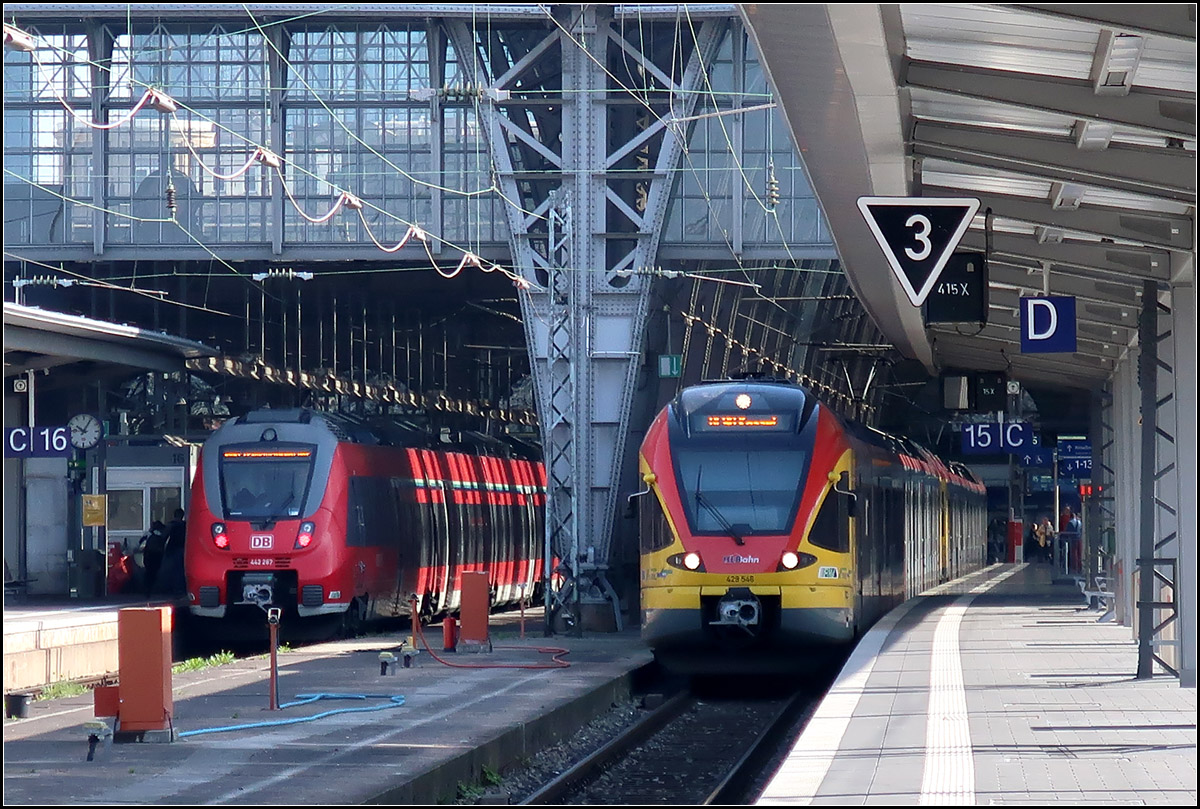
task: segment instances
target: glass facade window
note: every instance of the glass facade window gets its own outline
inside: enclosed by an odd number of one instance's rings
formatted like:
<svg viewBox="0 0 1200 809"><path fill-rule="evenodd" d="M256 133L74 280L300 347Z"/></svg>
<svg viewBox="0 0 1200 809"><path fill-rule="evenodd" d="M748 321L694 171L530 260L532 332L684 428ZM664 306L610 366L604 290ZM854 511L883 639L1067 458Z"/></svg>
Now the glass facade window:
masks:
<svg viewBox="0 0 1200 809"><path fill-rule="evenodd" d="M507 202L493 189L495 168L471 98L428 94L473 81L437 20L413 18L373 22L304 19L263 28L245 20L215 23L127 21L85 25L24 25L39 45L35 55L5 50L6 240L14 244L86 244L96 240L93 226L104 221L103 244L267 247L275 236L297 245L394 245L416 224L454 245L474 250L508 243ZM675 172L674 194L666 220L662 244L780 248L830 242L789 137L775 109L698 119L690 127L689 146ZM745 32L735 24L707 69L694 113L703 115L765 104L773 98ZM341 211L320 224L306 220L288 198L271 200L278 178L271 169L248 161L260 145L284 156L287 192L309 217L324 217L344 190L363 200L361 212ZM180 105L171 115L145 107L128 122L105 131L87 126L99 106L104 120L117 121L140 100L148 87L160 88ZM481 54L516 47L513 53L495 54L495 72L540 32L508 31L493 36L479 29L475 42ZM781 199L774 211L763 207L772 163ZM547 107L518 124L536 133L554 108ZM175 189L175 216L166 208L167 187ZM552 73L538 79L548 94L557 82ZM272 89L272 64L278 64L282 86Z"/></svg>
<svg viewBox="0 0 1200 809"><path fill-rule="evenodd" d="M258 145L267 143L267 85L262 38L255 32L232 31L223 26L159 26L145 33L119 34L113 38L113 97L136 102L148 86L160 87L180 104L179 111L168 116L149 109L137 115L129 125L109 130L107 185L108 207L120 215L109 217L106 239L113 244L242 244L267 242L271 173L257 164L235 177ZM167 187L174 187L177 206L173 222L166 204Z"/></svg>
<svg viewBox="0 0 1200 809"><path fill-rule="evenodd" d="M706 241L731 244L736 239L732 223L737 200L741 200L742 217L740 239L743 245L787 246L825 244L831 240L787 129L775 108L716 116L712 114L765 105L774 99L756 54L743 30L735 27L725 38L702 83L694 115L702 116L692 124L688 148L679 167L663 242L684 244ZM772 169L780 197L777 204L768 204L767 191Z"/></svg>
<svg viewBox="0 0 1200 809"><path fill-rule="evenodd" d="M122 490L116 489L110 489L107 493L108 512L107 527L108 531L141 531L145 530L144 519L144 504L145 493L143 489Z"/></svg>
<svg viewBox="0 0 1200 809"><path fill-rule="evenodd" d="M87 37L60 27L29 28L37 47L32 53L5 49L4 64L4 177L5 242L12 244L59 244L91 242L93 217L88 206L93 197L91 171L93 130L87 126L93 119L90 100L92 86Z"/></svg>

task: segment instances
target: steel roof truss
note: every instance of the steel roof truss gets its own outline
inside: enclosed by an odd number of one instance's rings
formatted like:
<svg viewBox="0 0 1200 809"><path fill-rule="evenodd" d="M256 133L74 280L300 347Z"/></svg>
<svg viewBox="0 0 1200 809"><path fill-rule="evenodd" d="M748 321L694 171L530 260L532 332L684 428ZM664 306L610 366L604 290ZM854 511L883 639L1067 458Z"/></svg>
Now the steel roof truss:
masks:
<svg viewBox="0 0 1200 809"><path fill-rule="evenodd" d="M1082 183L1185 202L1196 198L1195 152L1178 149L1115 146L1099 151L1079 150L1072 141L1059 138L1023 135L1004 129L958 126L947 126L919 121L914 128L912 142L914 154L1029 174L1067 182Z"/></svg>
<svg viewBox="0 0 1200 809"><path fill-rule="evenodd" d="M1194 43L1196 39L1195 5L1186 3L1158 4L1027 4L1011 5L1013 9L1049 17L1070 19L1086 23L1115 27L1128 32Z"/></svg>
<svg viewBox="0 0 1200 809"><path fill-rule="evenodd" d="M1051 294L1071 295L1075 297L1100 303L1132 307L1140 306L1140 299L1136 296L1142 279L1135 277L1128 277L1117 283L1098 279L1096 275L1074 267L1050 264ZM988 259L990 280L993 285L999 283L1018 287L1032 294L1043 292L1042 267L1016 262L1000 256L993 256Z"/></svg>
<svg viewBox="0 0 1200 809"><path fill-rule="evenodd" d="M1136 88L1118 99L1096 94L1092 81L1045 76L921 61L908 61L902 70L901 86L947 93L1052 113L1135 128L1171 137L1195 138L1195 97L1169 91Z"/></svg>
<svg viewBox="0 0 1200 809"><path fill-rule="evenodd" d="M1074 266L1088 272L1114 274L1118 281L1132 282L1132 277L1165 281L1169 280L1170 262L1166 252L1100 243L1087 243L1071 241L1040 243L1032 238L1004 234L993 236L989 257L999 254L1029 261L1035 264L1047 261L1057 265ZM985 246L984 234L972 230L963 239L960 245L962 249L983 251Z"/></svg>
<svg viewBox="0 0 1200 809"><path fill-rule="evenodd" d="M969 196L979 199L981 212L991 208L996 216L1019 221L1046 225L1108 238L1143 242L1148 246L1187 251L1193 247L1191 222L1182 217L1086 205L1075 208L1053 208L1049 200L1018 196L979 193L967 189L922 185L922 195L934 197Z"/></svg>
<svg viewBox="0 0 1200 809"><path fill-rule="evenodd" d="M989 322L985 327L976 333L970 332L965 333L953 326L938 326L931 328L935 334L959 337L973 337L1000 340L1012 345L1017 342L1014 338L1013 332L1019 333L1020 324L1016 322L1010 324ZM1080 335L1077 330L1077 353L1100 357L1117 358L1127 346L1118 343L1112 339L1102 342Z"/></svg>

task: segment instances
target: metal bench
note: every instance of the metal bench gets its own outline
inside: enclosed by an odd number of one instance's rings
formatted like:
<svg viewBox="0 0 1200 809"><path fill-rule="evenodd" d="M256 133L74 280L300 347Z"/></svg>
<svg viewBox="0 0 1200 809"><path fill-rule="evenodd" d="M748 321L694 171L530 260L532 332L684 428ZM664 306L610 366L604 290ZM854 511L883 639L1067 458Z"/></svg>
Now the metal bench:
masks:
<svg viewBox="0 0 1200 809"><path fill-rule="evenodd" d="M1096 575L1094 579L1094 584L1093 588L1088 588L1085 580L1079 580L1078 585L1084 597L1088 599L1088 609L1097 609L1103 607L1105 611L1097 621L1102 622L1111 621L1114 615L1116 600L1112 587L1113 583L1111 577L1104 575Z"/></svg>

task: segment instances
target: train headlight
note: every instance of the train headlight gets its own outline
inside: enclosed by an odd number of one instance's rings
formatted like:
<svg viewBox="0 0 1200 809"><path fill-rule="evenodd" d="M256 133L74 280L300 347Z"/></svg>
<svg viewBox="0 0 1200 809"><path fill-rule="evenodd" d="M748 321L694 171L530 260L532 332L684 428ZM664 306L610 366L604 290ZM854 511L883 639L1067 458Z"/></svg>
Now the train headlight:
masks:
<svg viewBox="0 0 1200 809"><path fill-rule="evenodd" d="M807 567L815 564L818 560L815 555L803 552L785 551L782 555L776 572L785 572Z"/></svg>
<svg viewBox="0 0 1200 809"><path fill-rule="evenodd" d="M294 545L294 549L301 549L306 548L312 543L315 527L314 523L310 521L305 521L300 524L299 530Z"/></svg>
<svg viewBox="0 0 1200 809"><path fill-rule="evenodd" d="M696 572L705 572L703 562L699 554L695 552L687 552L689 553L672 554L666 561L669 566L680 569Z"/></svg>
<svg viewBox="0 0 1200 809"><path fill-rule="evenodd" d="M226 526L222 523L218 522L211 525L211 534L214 544L218 549L225 550L230 547L230 541L226 531Z"/></svg>

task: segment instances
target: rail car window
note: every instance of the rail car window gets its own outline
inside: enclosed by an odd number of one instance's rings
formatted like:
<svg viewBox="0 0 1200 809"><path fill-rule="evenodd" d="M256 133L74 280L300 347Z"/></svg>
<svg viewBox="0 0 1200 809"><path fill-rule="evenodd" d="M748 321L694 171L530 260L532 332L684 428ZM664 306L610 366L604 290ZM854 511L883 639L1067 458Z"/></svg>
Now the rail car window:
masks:
<svg viewBox="0 0 1200 809"><path fill-rule="evenodd" d="M268 450L258 447L228 447L221 452L220 473L222 505L225 514L230 518L253 520L276 519L299 516L305 505L315 463L315 447L275 446Z"/></svg>
<svg viewBox="0 0 1200 809"><path fill-rule="evenodd" d="M347 545L357 547L388 546L397 545L399 537L397 530L400 520L391 480L384 478L356 477L350 479L348 506Z"/></svg>
<svg viewBox="0 0 1200 809"><path fill-rule="evenodd" d="M661 504L655 494L652 493L640 499L638 508L640 547L642 553L648 553L658 551L669 547L673 541L672 533Z"/></svg>
<svg viewBox="0 0 1200 809"><path fill-rule="evenodd" d="M797 449L780 451L764 449L733 450L726 448L708 451L696 448L685 448L678 451L678 468L685 509L693 532L701 534L728 534L731 526L741 535L764 534L777 535L789 532L794 519L800 488L804 481L807 453Z"/></svg>
<svg viewBox="0 0 1200 809"><path fill-rule="evenodd" d="M848 510L846 504L846 497L834 491L828 491L808 536L809 543L817 547L841 553L849 552Z"/></svg>

